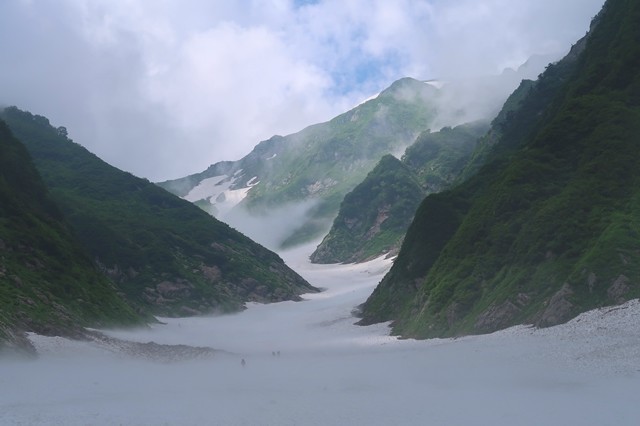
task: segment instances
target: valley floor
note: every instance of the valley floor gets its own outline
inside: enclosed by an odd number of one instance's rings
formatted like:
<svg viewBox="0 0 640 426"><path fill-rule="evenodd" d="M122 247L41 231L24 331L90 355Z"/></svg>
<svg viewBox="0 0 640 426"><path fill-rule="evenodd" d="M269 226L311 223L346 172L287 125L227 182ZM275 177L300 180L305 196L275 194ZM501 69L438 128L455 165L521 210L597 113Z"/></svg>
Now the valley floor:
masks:
<svg viewBox="0 0 640 426"><path fill-rule="evenodd" d="M539 330L521 326L489 335L423 341L401 340L388 336L388 326L355 327L351 311L368 296L391 264L382 258L362 265L312 265L305 261L312 247L283 254L288 263L312 284L326 289L323 293L307 295L305 301L252 306L236 315L161 320L167 323L142 330L107 331L108 336L130 341L217 348L226 352L195 351L203 355L172 363L149 359L156 346L143 346L151 352L125 353L119 345L73 341L30 335L42 356L32 361L0 360L0 425L10 424L243 425L469 425L635 425L640 417L640 302L589 312L562 326Z"/></svg>

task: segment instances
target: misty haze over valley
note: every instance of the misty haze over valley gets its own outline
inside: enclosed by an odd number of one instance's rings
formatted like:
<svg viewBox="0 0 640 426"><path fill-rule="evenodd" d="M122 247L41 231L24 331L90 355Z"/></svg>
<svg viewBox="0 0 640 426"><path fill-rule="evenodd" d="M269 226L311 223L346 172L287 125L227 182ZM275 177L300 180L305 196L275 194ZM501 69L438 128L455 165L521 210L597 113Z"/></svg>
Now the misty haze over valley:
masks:
<svg viewBox="0 0 640 426"><path fill-rule="evenodd" d="M0 71L0 425L636 425L640 416L640 1L634 0L398 0L145 1L77 0L44 1L8 0L0 4L0 40L4 40Z"/></svg>
<svg viewBox="0 0 640 426"><path fill-rule="evenodd" d="M528 425L553 424L634 424L639 412L635 399L640 389L640 333L635 326L640 318L640 304L635 301L622 306L588 313L565 325L542 330L522 326L489 335L424 341L402 340L389 336L386 324L363 327L353 326L352 308L363 301L390 266L390 261L382 259L359 265L310 265L306 260L312 245L282 254L289 263L314 285L326 287L324 292L305 296L305 301L250 306L246 311L234 315L174 319L162 318L163 323L141 330L105 332L110 336L135 341L175 345L211 346L225 351L192 359L154 360L150 353L127 354L109 345L70 341L62 338L31 336L41 355L37 360L0 362L2 424L42 424L65 425L98 424L172 424L269 425L292 424L318 425L333 424L513 424Z"/></svg>

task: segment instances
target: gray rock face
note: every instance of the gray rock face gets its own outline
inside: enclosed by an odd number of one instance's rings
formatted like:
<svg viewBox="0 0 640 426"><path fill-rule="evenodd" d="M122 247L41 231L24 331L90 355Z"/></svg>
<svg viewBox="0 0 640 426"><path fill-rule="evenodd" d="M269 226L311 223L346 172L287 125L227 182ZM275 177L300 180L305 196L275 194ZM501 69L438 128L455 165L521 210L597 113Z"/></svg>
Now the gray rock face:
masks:
<svg viewBox="0 0 640 426"><path fill-rule="evenodd" d="M518 313L521 310L510 301L508 300L499 305L491 305L486 311L479 315L474 325L475 330L479 332L493 330L501 327Z"/></svg>
<svg viewBox="0 0 640 426"><path fill-rule="evenodd" d="M626 301L625 297L624 297L630 288L630 282L629 278L624 275L619 275L614 281L607 291L607 296L611 299L616 303L622 303Z"/></svg>
<svg viewBox="0 0 640 426"><path fill-rule="evenodd" d="M566 321L570 318L574 305L569 301L569 297L574 293L568 283L565 283L558 292L553 295L550 300L540 319L536 325L540 327L546 327L556 325Z"/></svg>
<svg viewBox="0 0 640 426"><path fill-rule="evenodd" d="M9 356L36 356L36 350L24 333L20 331L4 326L0 323L0 356L4 357Z"/></svg>
<svg viewBox="0 0 640 426"><path fill-rule="evenodd" d="M589 289L590 292L592 292L597 282L597 277L594 272L590 272L587 278L587 285Z"/></svg>
<svg viewBox="0 0 640 426"><path fill-rule="evenodd" d="M209 282L214 283L220 280L222 276L222 273L220 269L216 266L210 266L202 265L200 268L203 274Z"/></svg>
<svg viewBox="0 0 640 426"><path fill-rule="evenodd" d="M184 281L176 282L164 281L156 285L157 292L164 298L168 299L179 298L187 298L190 296L193 286L188 283Z"/></svg>
<svg viewBox="0 0 640 426"><path fill-rule="evenodd" d="M524 307L530 302L530 298L527 294L519 293L514 301L508 300L498 305L491 305L486 311L479 315L474 325L475 331L479 333L487 332L506 327L512 324L517 315L521 313L523 307Z"/></svg>

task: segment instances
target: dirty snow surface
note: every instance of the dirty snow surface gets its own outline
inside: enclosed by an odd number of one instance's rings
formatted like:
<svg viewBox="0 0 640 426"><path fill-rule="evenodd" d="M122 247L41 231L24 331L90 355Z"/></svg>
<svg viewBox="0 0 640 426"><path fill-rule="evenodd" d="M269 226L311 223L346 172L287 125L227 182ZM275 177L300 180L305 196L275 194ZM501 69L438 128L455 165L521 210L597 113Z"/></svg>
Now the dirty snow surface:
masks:
<svg viewBox="0 0 640 426"><path fill-rule="evenodd" d="M34 335L30 337L42 356L35 360L0 360L0 424L111 425L519 425L637 425L640 417L640 303L636 300L620 306L589 312L562 326L539 330L522 326L489 335L424 341L398 340L389 336L387 324L358 328L350 311L367 298L390 264L382 259L362 265L311 266L305 259L313 247L283 254L283 258L315 286L326 288L325 292L307 296L305 301L252 306L236 315L179 319L160 319L165 322L144 330L108 331L108 337L137 342L157 342L140 353L122 351L122 345L77 342ZM212 356L165 359L151 356L155 348L164 345L221 349Z"/></svg>

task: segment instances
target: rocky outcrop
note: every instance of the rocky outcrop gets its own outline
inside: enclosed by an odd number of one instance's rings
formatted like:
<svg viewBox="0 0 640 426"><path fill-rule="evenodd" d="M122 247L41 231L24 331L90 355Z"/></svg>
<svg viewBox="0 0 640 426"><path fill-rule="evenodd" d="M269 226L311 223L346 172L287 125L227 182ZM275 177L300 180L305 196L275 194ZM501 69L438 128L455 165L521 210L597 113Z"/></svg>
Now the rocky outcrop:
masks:
<svg viewBox="0 0 640 426"><path fill-rule="evenodd" d="M556 325L566 321L572 317L573 309L574 306L569 299L574 293L569 284L565 283L550 299L545 310L543 312L539 320L536 325L540 327L546 327Z"/></svg>
<svg viewBox="0 0 640 426"><path fill-rule="evenodd" d="M507 300L499 304L493 304L477 317L474 326L474 331L478 333L484 333L489 332L512 325L517 317L530 302L530 296L524 293L519 293L514 300Z"/></svg>
<svg viewBox="0 0 640 426"><path fill-rule="evenodd" d="M613 282L607 291L607 295L613 302L618 304L622 303L626 301L625 295L630 289L631 285L630 280L627 276L623 275L619 275Z"/></svg>
<svg viewBox="0 0 640 426"><path fill-rule="evenodd" d="M169 363L201 359L209 359L220 355L226 352L209 347L204 347L185 345L177 345L159 344L155 342L134 342L110 337L95 331L86 331L83 340L91 341L99 347L114 353L123 355L129 357L164 363Z"/></svg>
<svg viewBox="0 0 640 426"><path fill-rule="evenodd" d="M179 279L175 281L163 281L157 284L153 287L145 287L143 295L146 302L152 305L157 309L167 305L182 301L188 301L191 297L194 289L194 285L185 280ZM193 310L194 313L202 313L201 311ZM184 311L184 307L179 308Z"/></svg>
<svg viewBox="0 0 640 426"><path fill-rule="evenodd" d="M0 324L0 358L5 357L24 356L33 357L37 355L36 349L27 337L25 332L14 329Z"/></svg>

